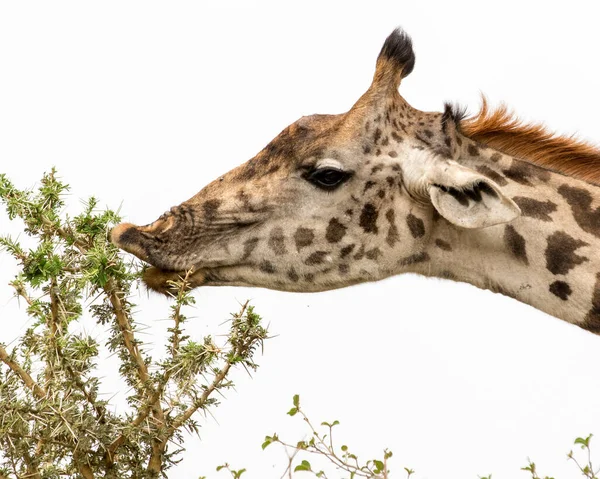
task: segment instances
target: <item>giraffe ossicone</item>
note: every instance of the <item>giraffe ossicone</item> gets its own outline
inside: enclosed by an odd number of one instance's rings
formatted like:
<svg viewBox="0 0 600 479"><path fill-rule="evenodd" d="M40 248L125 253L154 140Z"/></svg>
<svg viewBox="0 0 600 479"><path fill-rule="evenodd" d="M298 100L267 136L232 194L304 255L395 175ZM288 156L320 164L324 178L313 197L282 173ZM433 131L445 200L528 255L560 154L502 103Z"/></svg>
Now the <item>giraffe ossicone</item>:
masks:
<svg viewBox="0 0 600 479"><path fill-rule="evenodd" d="M569 138L554 136L537 125L523 125L503 108L490 112L485 102L478 116L468 119L459 108L446 104L444 112L423 112L411 107L397 91L403 78L412 72L415 60L410 38L398 28L387 38L378 57L372 84L347 113L305 116L285 129L252 159L229 172L146 227L123 223L110 232L113 243L150 264L143 278L150 289L168 293L170 281L192 269L191 286L240 285L301 292L324 291L410 272L468 282L512 297L593 332L600 333L600 203L600 153L595 147Z"/></svg>

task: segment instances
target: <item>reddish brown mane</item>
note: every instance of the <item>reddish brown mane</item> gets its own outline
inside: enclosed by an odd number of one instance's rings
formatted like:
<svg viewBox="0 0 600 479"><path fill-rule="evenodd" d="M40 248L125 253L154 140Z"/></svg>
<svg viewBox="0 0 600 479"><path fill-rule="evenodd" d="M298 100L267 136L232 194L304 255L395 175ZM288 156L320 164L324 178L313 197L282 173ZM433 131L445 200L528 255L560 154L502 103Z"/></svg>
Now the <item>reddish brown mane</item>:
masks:
<svg viewBox="0 0 600 479"><path fill-rule="evenodd" d="M525 123L503 105L493 110L490 109L484 96L481 110L474 116L460 121L461 132L470 138L483 144L512 156L517 157L579 179L594 183L600 183L600 149L593 145L569 136L561 136L549 131L542 125Z"/></svg>

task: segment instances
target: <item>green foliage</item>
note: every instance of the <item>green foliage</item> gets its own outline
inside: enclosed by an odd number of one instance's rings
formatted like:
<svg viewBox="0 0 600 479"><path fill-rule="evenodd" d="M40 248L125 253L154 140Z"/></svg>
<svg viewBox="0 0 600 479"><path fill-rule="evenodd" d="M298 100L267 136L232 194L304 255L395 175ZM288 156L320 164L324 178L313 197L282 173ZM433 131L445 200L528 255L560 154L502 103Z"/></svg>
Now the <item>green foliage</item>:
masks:
<svg viewBox="0 0 600 479"><path fill-rule="evenodd" d="M365 478L370 479L387 479L391 475L387 464L394 454L386 449L381 457L362 461L344 444L338 446L333 439L333 429L341 423L337 420L321 422L320 428L314 427L312 423L301 407L299 395L294 395L292 401L293 406L286 414L290 416L301 418L308 428L310 436L308 440L300 440L295 443L282 440L278 434L266 436L262 446L263 450L273 444L278 444L285 449L288 459L288 464L283 476L291 477L295 472L304 472L318 478L347 477L351 479ZM336 474L321 468L314 469L310 462L302 457L306 454L314 455L323 459L333 468ZM408 478L415 472L410 469L404 468Z"/></svg>
<svg viewBox="0 0 600 479"><path fill-rule="evenodd" d="M294 395L292 401L292 407L286 415L302 419L308 429L309 438L297 442L284 440L276 433L266 436L262 445L263 450L274 444L278 444L284 449L288 460L287 467L282 476L291 479L298 473L312 477L323 478L356 479L360 478L373 479L388 479L392 477L403 477L410 479L416 472L412 469L404 467L402 472L392 475L389 466L390 460L393 456L392 452L384 448L382 457L365 460L360 460L357 454L353 453L347 444L337 445L333 438L334 428L341 423L336 420L330 422L324 421L320 424L321 428L315 428L309 418L301 407L299 395ZM574 443L583 449L585 459L577 459L572 451L568 455L568 459L574 462L582 476L586 479L600 479L598 475L600 469L594 469L591 458L590 442L593 435L582 438L577 438ZM539 476L535 463L529 461L527 466L521 469L530 473L532 479L555 479L550 476ZM325 466L317 468L306 459L306 455L318 457ZM492 474L485 476L479 476L479 479L492 479Z"/></svg>
<svg viewBox="0 0 600 479"><path fill-rule="evenodd" d="M235 470L230 467L229 464L223 464L225 465L218 466L216 469L217 472L223 470L224 470L228 471L233 479L239 479L246 470L247 469L243 469Z"/></svg>
<svg viewBox="0 0 600 479"><path fill-rule="evenodd" d="M140 264L126 262L108 239L110 228L121 219L115 211L98 209L98 201L92 197L84 205L81 213L71 218L63 213L63 195L68 189L52 171L44 176L36 190L18 190L4 175L0 175L0 200L4 205L9 219L19 218L25 223L24 233L33 239L34 247L26 249L15 239L0 235L0 249L14 257L19 266L19 272L10 284L31 319L29 327L10 350L0 342L0 478L26 477L52 479L62 477L86 478L165 477L168 469L181 460L183 431L198 432L197 412L218 404L216 395L233 386L228 377L232 367L238 365L255 370L254 354L268 336L259 316L247 303L232 318L225 339L218 345L210 336L192 339L183 330L187 320L184 310L195 305L185 276L175 283L177 293L173 296L166 358L155 360L138 337L143 326L135 320L131 294L140 277ZM73 324L88 316L109 332L106 348L120 359L119 374L128 386L127 399L130 408L120 414L107 398L111 395L101 391L97 365L103 345L87 334L74 332ZM232 471L233 478L239 478L245 470Z"/></svg>

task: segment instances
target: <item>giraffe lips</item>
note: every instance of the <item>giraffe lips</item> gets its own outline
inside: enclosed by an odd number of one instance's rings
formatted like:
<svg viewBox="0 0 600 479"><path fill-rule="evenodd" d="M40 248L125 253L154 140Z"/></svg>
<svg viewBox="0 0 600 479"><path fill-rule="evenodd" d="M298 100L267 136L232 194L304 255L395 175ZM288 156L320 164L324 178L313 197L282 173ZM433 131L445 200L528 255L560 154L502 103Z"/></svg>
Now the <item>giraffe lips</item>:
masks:
<svg viewBox="0 0 600 479"><path fill-rule="evenodd" d="M176 295L184 281L187 285L187 289L192 289L206 284L207 275L205 270L194 270L192 269L187 272L181 271L166 271L150 265L143 273L142 278L148 288L156 292L169 296Z"/></svg>
<svg viewBox="0 0 600 479"><path fill-rule="evenodd" d="M187 282L187 289L193 289L202 286L249 285L238 280L233 280L226 277L223 272L245 266L243 263L230 266L226 265L192 268L187 271L171 271L163 270L154 266L149 266L142 275L142 279L148 288L156 292L170 296L177 293L183 281Z"/></svg>

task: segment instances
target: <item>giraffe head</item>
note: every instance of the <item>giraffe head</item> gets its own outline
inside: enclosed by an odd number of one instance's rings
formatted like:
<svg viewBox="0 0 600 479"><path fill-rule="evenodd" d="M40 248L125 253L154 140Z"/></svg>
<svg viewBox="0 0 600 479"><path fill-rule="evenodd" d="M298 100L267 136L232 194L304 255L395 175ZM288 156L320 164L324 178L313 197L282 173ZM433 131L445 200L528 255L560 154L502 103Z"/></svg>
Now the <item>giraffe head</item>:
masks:
<svg viewBox="0 0 600 479"><path fill-rule="evenodd" d="M373 81L370 87L347 113L335 115L315 115L303 117L286 128L255 157L212 182L189 200L173 208L148 226L120 224L110 232L113 243L151 264L144 278L150 288L163 292L168 291L168 281L192 268L191 285L241 285L293 291L321 291L379 279L406 271L426 271L430 259L426 250L432 225L443 218L460 228L481 228L511 221L520 214L519 209L492 180L460 164L462 139L457 127L461 112L447 105L444 113L425 113L411 107L398 93L399 84L413 69L415 58L409 36L397 29L386 40L378 57Z"/></svg>

